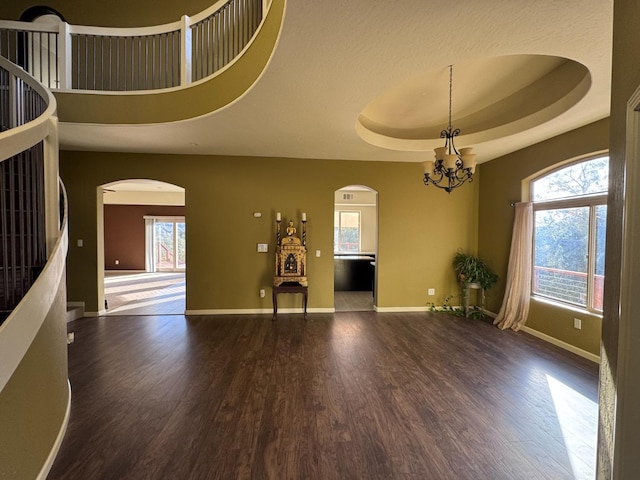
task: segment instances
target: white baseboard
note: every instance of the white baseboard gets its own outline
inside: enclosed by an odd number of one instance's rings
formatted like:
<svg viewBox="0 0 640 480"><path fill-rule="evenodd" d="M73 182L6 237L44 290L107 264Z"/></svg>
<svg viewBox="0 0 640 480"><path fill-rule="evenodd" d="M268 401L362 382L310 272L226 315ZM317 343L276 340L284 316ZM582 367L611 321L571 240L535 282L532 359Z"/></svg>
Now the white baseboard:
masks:
<svg viewBox="0 0 640 480"><path fill-rule="evenodd" d="M266 314L273 314L273 308L263 308L261 309L208 309L186 310L184 315L243 315ZM309 308L306 313L335 313L335 308ZM278 314L298 313L302 313L302 308L278 308Z"/></svg>
<svg viewBox="0 0 640 480"><path fill-rule="evenodd" d="M556 338L526 326L525 326L520 330L554 345L564 349L573 353L596 363L600 363L600 357ZM498 314L485 310L485 314L495 319Z"/></svg>
<svg viewBox="0 0 640 480"><path fill-rule="evenodd" d="M600 357L570 344L526 326L522 327L522 331L541 339L580 356L596 363L600 364Z"/></svg>
<svg viewBox="0 0 640 480"><path fill-rule="evenodd" d="M329 308L312 308L307 310L309 314L310 313L335 313L335 308L331 307L327 307ZM295 313L295 309L294 311L291 313Z"/></svg>
<svg viewBox="0 0 640 480"><path fill-rule="evenodd" d="M67 323L83 317L85 316L85 302L67 302L67 313L66 317Z"/></svg>
<svg viewBox="0 0 640 480"><path fill-rule="evenodd" d="M36 479L39 480L45 480L47 477L58 453L67 430L69 420L71 405L71 386L69 380L67 380L68 392L68 399L64 418L55 441L49 454Z"/></svg>
<svg viewBox="0 0 640 480"><path fill-rule="evenodd" d="M103 309L96 312L85 312L85 317L97 317L105 315L107 313L107 309Z"/></svg>

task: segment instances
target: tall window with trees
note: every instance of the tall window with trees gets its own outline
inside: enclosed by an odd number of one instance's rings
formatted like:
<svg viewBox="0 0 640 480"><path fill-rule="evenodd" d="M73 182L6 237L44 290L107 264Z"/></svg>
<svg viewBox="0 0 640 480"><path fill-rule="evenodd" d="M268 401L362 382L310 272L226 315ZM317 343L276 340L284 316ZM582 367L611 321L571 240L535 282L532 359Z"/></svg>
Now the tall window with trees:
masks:
<svg viewBox="0 0 640 480"><path fill-rule="evenodd" d="M608 155L575 163L556 170L532 182L532 199L534 203L534 234L533 289L534 294L594 311L602 311L604 276L604 265L608 176Z"/></svg>

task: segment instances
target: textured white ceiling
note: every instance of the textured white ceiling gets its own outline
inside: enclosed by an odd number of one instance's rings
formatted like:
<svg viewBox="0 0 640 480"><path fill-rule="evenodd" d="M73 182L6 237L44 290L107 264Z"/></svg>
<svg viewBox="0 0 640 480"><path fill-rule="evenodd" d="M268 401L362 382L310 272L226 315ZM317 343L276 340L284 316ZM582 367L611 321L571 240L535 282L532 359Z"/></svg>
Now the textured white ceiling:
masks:
<svg viewBox="0 0 640 480"><path fill-rule="evenodd" d="M427 78L430 72L445 72L448 65L490 64L497 57L516 55L543 55L568 59L587 67L591 82L586 93L575 104L548 121L513 132L498 130L491 135L470 136L480 163L609 116L611 46L613 1L609 0L502 0L498 1L472 0L443 3L430 0L406 0L395 2L304 0L288 0L279 44L264 74L241 99L223 110L195 119L165 124L128 126L61 124L61 144L65 149L252 156L399 161L422 161L426 151L436 146L433 141L414 144L415 151L404 151L376 146L364 141L356 131L357 118L373 100L402 84L411 85L411 79ZM447 106L448 82L420 90L420 105ZM505 87L505 77L501 69L480 69L482 87L489 97ZM454 66L454 101L475 79L458 77ZM478 106L458 112L463 117Z"/></svg>

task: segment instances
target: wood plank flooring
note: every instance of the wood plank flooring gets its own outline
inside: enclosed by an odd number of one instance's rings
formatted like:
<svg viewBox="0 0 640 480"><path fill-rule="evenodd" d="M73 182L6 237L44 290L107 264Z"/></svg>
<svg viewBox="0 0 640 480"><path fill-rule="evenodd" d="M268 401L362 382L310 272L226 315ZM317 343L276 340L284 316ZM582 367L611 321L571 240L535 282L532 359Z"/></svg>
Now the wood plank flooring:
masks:
<svg viewBox="0 0 640 480"><path fill-rule="evenodd" d="M597 410L597 366L523 333L503 332L485 322L435 313L385 314L367 313L312 314L306 322L297 315L281 315L272 323L270 315L203 317L163 316L82 318L68 324L77 339L68 349L73 408L66 436L49 479L453 479L529 480L590 479L594 477Z"/></svg>

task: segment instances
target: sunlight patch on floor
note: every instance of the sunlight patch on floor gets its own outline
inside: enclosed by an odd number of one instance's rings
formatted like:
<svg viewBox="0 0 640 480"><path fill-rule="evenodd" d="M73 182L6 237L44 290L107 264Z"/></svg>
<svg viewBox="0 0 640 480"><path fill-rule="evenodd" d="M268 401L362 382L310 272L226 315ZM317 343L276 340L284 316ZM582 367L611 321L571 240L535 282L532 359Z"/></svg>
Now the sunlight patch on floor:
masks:
<svg viewBox="0 0 640 480"><path fill-rule="evenodd" d="M595 476L595 462L596 456L598 404L577 391L550 375L546 375L547 381L555 409L556 414L562 433L562 439L565 445L567 454L576 480L592 480ZM591 435L585 436L585 426L593 425ZM585 449L594 450L589 455L585 455ZM589 464L585 463L585 459L593 459Z"/></svg>

